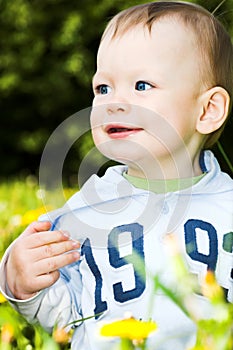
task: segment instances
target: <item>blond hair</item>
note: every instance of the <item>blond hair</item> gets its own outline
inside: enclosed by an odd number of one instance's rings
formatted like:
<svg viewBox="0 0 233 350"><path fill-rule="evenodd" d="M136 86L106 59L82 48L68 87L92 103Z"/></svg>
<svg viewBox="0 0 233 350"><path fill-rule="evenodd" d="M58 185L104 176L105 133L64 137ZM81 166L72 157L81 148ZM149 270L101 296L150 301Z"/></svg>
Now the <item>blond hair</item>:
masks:
<svg viewBox="0 0 233 350"><path fill-rule="evenodd" d="M173 16L179 20L187 27L191 29L194 34L200 53L200 70L203 84L208 88L216 86L221 86L228 92L231 101L228 116L232 107L233 89L233 47L231 42L231 38L221 23L212 14L202 7L193 3L170 1L158 1L135 6L129 8L117 14L108 24L103 34L102 39L110 33L112 39L123 34L134 27L140 24L147 28L150 32L154 22L163 17ZM218 140L225 126L226 121L219 129L209 135L203 148L209 148Z"/></svg>

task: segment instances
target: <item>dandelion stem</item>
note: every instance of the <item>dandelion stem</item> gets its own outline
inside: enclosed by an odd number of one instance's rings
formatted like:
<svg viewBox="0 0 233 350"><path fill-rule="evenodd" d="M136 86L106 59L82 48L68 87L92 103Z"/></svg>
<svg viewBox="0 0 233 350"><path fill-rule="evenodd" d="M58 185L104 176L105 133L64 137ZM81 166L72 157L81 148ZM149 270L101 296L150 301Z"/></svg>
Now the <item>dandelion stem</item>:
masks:
<svg viewBox="0 0 233 350"><path fill-rule="evenodd" d="M223 148L222 144L221 144L218 140L217 145L223 157L231 172L233 173L233 166L229 158Z"/></svg>
<svg viewBox="0 0 233 350"><path fill-rule="evenodd" d="M216 7L212 12L213 16L215 13L222 5L226 0L222 0Z"/></svg>

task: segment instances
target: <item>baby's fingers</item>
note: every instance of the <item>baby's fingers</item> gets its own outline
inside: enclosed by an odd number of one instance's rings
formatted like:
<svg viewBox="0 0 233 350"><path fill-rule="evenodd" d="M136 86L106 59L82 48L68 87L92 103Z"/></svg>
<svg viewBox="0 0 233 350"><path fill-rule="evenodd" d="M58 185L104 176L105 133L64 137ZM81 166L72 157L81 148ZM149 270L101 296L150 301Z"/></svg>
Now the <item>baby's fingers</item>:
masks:
<svg viewBox="0 0 233 350"><path fill-rule="evenodd" d="M32 222L24 231L21 236L27 236L37 232L48 231L51 227L51 223L48 221L41 222L39 221L34 221L36 222Z"/></svg>
<svg viewBox="0 0 233 350"><path fill-rule="evenodd" d="M69 234L66 232L60 231L56 230L58 231L47 231L35 233L27 237L27 240L24 241L24 246L29 249L36 248L46 245L54 243L58 243L64 241L69 240Z"/></svg>
<svg viewBox="0 0 233 350"><path fill-rule="evenodd" d="M33 255L33 259L34 261L38 261L56 256L66 253L72 250L74 250L80 248L80 243L76 241L71 240L67 240L57 243L51 243L40 246L30 251Z"/></svg>
<svg viewBox="0 0 233 350"><path fill-rule="evenodd" d="M57 270L46 274L43 274L37 277L35 285L35 290L42 290L51 286L58 280L60 276L60 272Z"/></svg>
<svg viewBox="0 0 233 350"><path fill-rule="evenodd" d="M45 259L38 261L39 262L35 264L36 273L38 277L40 276L49 274L65 266L73 263L79 260L80 259L80 255L77 251L73 251L68 253L67 253Z"/></svg>

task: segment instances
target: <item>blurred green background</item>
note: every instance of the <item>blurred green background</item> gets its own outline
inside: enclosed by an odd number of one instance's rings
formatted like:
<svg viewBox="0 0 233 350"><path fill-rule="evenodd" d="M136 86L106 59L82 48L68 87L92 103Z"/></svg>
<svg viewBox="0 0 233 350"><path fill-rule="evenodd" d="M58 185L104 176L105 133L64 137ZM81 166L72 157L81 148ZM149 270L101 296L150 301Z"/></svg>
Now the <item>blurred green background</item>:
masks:
<svg viewBox="0 0 233 350"><path fill-rule="evenodd" d="M53 131L61 122L74 113L91 105L92 101L91 79L95 69L95 58L101 34L109 19L120 10L129 6L146 2L138 0L11 0L0 0L0 110L1 116L0 139L0 155L1 159L0 180L31 174L38 175L38 171L42 152L47 140ZM233 0L198 0L197 2L205 7L210 11L216 10L216 15L223 23L233 38ZM85 137L83 141L74 147L63 170L64 176L68 182L77 171L77 164L82 158L86 148L90 147L90 140ZM233 162L232 137L233 133L233 121L231 120L221 138L221 142L229 158ZM230 173L229 168L216 147L215 152L219 158L223 170Z"/></svg>

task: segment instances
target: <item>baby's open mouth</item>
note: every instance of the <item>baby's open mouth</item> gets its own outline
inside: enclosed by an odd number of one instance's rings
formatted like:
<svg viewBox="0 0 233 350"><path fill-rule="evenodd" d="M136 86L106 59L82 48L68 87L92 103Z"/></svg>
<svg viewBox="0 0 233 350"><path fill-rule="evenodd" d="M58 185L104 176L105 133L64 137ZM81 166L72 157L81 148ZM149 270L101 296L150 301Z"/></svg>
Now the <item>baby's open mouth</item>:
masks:
<svg viewBox="0 0 233 350"><path fill-rule="evenodd" d="M105 130L108 135L112 138L125 138L129 136L137 133L138 132L143 130L142 128L134 127L131 128L129 127L117 125L108 125Z"/></svg>
<svg viewBox="0 0 233 350"><path fill-rule="evenodd" d="M109 134L123 132L127 132L135 130L135 129L128 128L122 127L112 127L108 129L107 132Z"/></svg>

